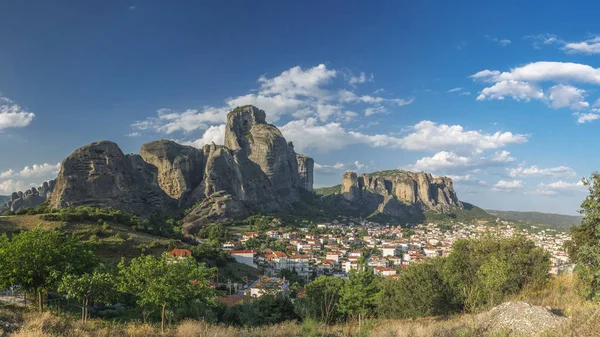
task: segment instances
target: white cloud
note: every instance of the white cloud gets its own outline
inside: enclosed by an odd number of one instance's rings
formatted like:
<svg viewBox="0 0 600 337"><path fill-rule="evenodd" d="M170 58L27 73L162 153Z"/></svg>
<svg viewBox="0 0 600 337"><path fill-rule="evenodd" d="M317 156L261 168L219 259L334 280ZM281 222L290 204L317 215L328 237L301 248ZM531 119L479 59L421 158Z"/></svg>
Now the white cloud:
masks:
<svg viewBox="0 0 600 337"><path fill-rule="evenodd" d="M487 150L500 148L510 144L515 144L527 142L528 135L520 134L514 134L511 132L502 132L498 131L492 134L486 133L479 131L466 131L461 125L453 125L439 124L429 121L422 121L411 128L413 132L402 139L403 148L416 151L429 151L446 150L451 149L455 151L480 152Z"/></svg>
<svg viewBox="0 0 600 337"><path fill-rule="evenodd" d="M447 175L447 177L451 178L453 181L453 183L457 183L465 185L484 186L488 186L490 185L486 182L477 178L470 174L465 174L467 175Z"/></svg>
<svg viewBox="0 0 600 337"><path fill-rule="evenodd" d="M263 75L259 77L258 82L261 83L260 94L265 95L282 95L286 97L294 97L301 96L319 98L325 95L321 85L326 83L336 76L337 72L334 70L330 70L323 64L304 70L298 66L292 68L273 78L268 78Z"/></svg>
<svg viewBox="0 0 600 337"><path fill-rule="evenodd" d="M331 169L342 170L346 169L346 165L345 165L342 163L337 162L336 164L332 165L323 165L316 163L314 165L315 169L318 170Z"/></svg>
<svg viewBox="0 0 600 337"><path fill-rule="evenodd" d="M515 160L508 151L503 151L497 152L489 156L473 155L459 155L453 152L441 151L430 157L424 157L416 161L416 163L407 167L410 170L430 172L462 172L466 170L472 170L496 166L502 166Z"/></svg>
<svg viewBox="0 0 600 337"><path fill-rule="evenodd" d="M583 183L582 181L572 182L568 182L561 180L547 184L541 182L534 191L529 192L529 194L546 195L570 194L573 192L583 192L587 191L587 187Z"/></svg>
<svg viewBox="0 0 600 337"><path fill-rule="evenodd" d="M574 116L578 117L577 122L578 124L582 124L593 121L600 118L600 114L596 112L583 113L577 112L573 114L575 115Z"/></svg>
<svg viewBox="0 0 600 337"><path fill-rule="evenodd" d="M330 120L347 121L358 115L343 104L347 103L373 105L379 108L382 104L399 107L413 103L414 98L388 98L366 95L360 95L350 90L330 90L331 81L340 73L347 74L328 68L323 64L313 67L304 69L298 66L291 68L272 78L263 75L258 78L259 88L253 92L243 95L226 99L222 107L205 106L201 109L189 109L182 111L176 111L169 109L161 109L157 111L157 116L134 122L131 126L135 132L148 131L169 134L177 132L189 133L199 130L205 130L212 126L226 122L227 113L237 106L248 105L254 105L266 111L268 122L275 122L285 115L290 115L296 118L318 117L323 123ZM353 79L348 79L354 83L372 80L373 76L362 73Z"/></svg>
<svg viewBox="0 0 600 337"><path fill-rule="evenodd" d="M58 163L53 165L46 163L40 165L36 164L29 166L25 166L24 169L19 172L19 176L25 178L40 178L45 176L58 174L62 163Z"/></svg>
<svg viewBox="0 0 600 337"><path fill-rule="evenodd" d="M348 80L349 84L353 85L356 84L368 82L372 82L374 79L373 73L368 76L363 72L361 72L358 76L354 76L352 75L348 76Z"/></svg>
<svg viewBox="0 0 600 337"><path fill-rule="evenodd" d="M464 88L458 87L451 89L447 91L449 93L461 91Z"/></svg>
<svg viewBox="0 0 600 337"><path fill-rule="evenodd" d="M132 132L125 135L127 137L137 137L141 136L141 133L139 132Z"/></svg>
<svg viewBox="0 0 600 337"><path fill-rule="evenodd" d="M511 191L515 189L521 188L524 186L524 182L520 180L509 180L511 181L504 180L500 180L493 186L493 190L496 191Z"/></svg>
<svg viewBox="0 0 600 337"><path fill-rule="evenodd" d="M40 178L58 174L60 169L61 163L58 163L54 165L46 163L42 164L34 164L31 166L26 166L21 170L17 172L11 169L4 172L0 172L0 179L12 178L16 177L25 178Z"/></svg>
<svg viewBox="0 0 600 337"><path fill-rule="evenodd" d="M511 42L509 39L502 39L497 42L502 46L506 46L512 43Z"/></svg>
<svg viewBox="0 0 600 337"><path fill-rule="evenodd" d="M589 107L589 103L585 101L584 97L585 91L569 85L558 84L554 86L549 89L549 98L551 102L551 106L554 108L568 107L575 110Z"/></svg>
<svg viewBox="0 0 600 337"><path fill-rule="evenodd" d="M512 43L511 42L509 39L501 39L489 36L490 35L485 35L485 39L486 38L489 40L499 44L500 46L504 47Z"/></svg>
<svg viewBox="0 0 600 337"><path fill-rule="evenodd" d="M22 191L32 188L30 187L34 187L38 186L34 184L29 184L23 181L19 180L9 179L10 180L0 181L0 194L7 195L9 195L17 191Z"/></svg>
<svg viewBox="0 0 600 337"><path fill-rule="evenodd" d="M513 80L504 80L496 83L490 87L484 88L476 99L479 101L487 99L492 99L503 100L506 96L511 97L516 100L530 101L531 99L544 100L544 93L537 85L526 82Z"/></svg>
<svg viewBox="0 0 600 337"><path fill-rule="evenodd" d="M465 131L463 127L459 125L450 126L445 124L439 124L429 121L423 121L410 128L412 132L403 138L382 134L369 135L361 132L347 130L338 122L319 124L316 118L307 118L309 119L292 121L279 128L287 140L293 141L295 148L301 151L308 149L314 149L324 152L335 150L354 144L365 144L371 147L401 148L412 151L429 151L452 150L461 153L479 153L486 150L497 149L512 144L526 143L529 135L515 134L508 132L497 132L493 134L484 133L479 131Z"/></svg>
<svg viewBox="0 0 600 337"><path fill-rule="evenodd" d="M534 166L527 167L520 165L515 168L507 168L507 171L510 177L540 177L544 176L565 177L572 177L577 176L575 172L571 167L561 166L550 168L541 169L534 165Z"/></svg>
<svg viewBox="0 0 600 337"><path fill-rule="evenodd" d="M597 54L600 53L600 37L598 36L579 42L571 42L564 45L562 49L569 53Z"/></svg>
<svg viewBox="0 0 600 337"><path fill-rule="evenodd" d="M484 70L470 76L475 79L494 82L507 81L519 81L538 82L551 81L559 83L562 82L578 82L592 84L600 84L600 69L583 64L567 62L552 62L542 61L527 64L523 66L514 68L507 72L501 72L497 70Z"/></svg>
<svg viewBox="0 0 600 337"><path fill-rule="evenodd" d="M361 170L365 168L366 166L366 165L361 163L358 161L354 161L354 164L357 170Z"/></svg>
<svg viewBox="0 0 600 337"><path fill-rule="evenodd" d="M24 127L30 124L34 118L35 114L31 112L26 111L18 105L13 103L11 100L5 97L0 97L0 133L3 129L10 128L19 128Z"/></svg>
<svg viewBox="0 0 600 337"><path fill-rule="evenodd" d="M380 106L376 107L370 107L365 109L365 116L370 116L376 114L380 114L387 113L387 109L383 106Z"/></svg>
<svg viewBox="0 0 600 337"><path fill-rule="evenodd" d="M186 145L192 146L200 149L205 145L213 142L218 145L223 145L224 143L225 130L226 126L225 124L221 124L221 125L209 127L204 133L202 137L193 141L182 141L181 144Z"/></svg>

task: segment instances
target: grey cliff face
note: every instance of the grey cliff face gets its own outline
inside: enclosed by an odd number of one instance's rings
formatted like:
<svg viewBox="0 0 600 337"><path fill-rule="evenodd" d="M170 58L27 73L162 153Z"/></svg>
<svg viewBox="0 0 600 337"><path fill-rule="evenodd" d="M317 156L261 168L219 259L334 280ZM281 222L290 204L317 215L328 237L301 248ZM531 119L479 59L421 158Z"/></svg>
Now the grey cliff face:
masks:
<svg viewBox="0 0 600 337"><path fill-rule="evenodd" d="M21 200L37 198L43 201L48 199L50 207L59 208L82 205L90 205L114 208L145 217L164 210L196 206L184 219L184 228L195 232L202 226L214 222L242 218L256 212L269 212L290 210L292 203L299 200L299 188L313 191L313 173L314 161L309 157L295 153L293 145L287 142L276 127L266 123L266 113L252 105L234 109L228 115L224 146L211 144L198 149L166 140L155 141L142 145L139 154L125 155L116 144L108 141L96 142L77 149L64 160L57 179L43 184L39 188L13 194L11 204L23 204Z"/></svg>
<svg viewBox="0 0 600 337"><path fill-rule="evenodd" d="M314 160L311 158L302 154L296 154L296 159L298 164L299 182L299 186L309 191L313 192L313 180L314 164Z"/></svg>
<svg viewBox="0 0 600 337"><path fill-rule="evenodd" d="M158 187L158 183L149 181L151 176L157 174L156 169L145 162L137 155L125 156L119 147L114 143L105 141L90 144L78 149L63 161L57 180L55 188L50 198L50 206L54 208L62 208L70 206L89 205L114 208L138 215L145 215L172 207L175 201Z"/></svg>
<svg viewBox="0 0 600 337"><path fill-rule="evenodd" d="M378 204L377 209L381 213L399 216L406 215L417 210L431 210L440 212L449 210L454 207L463 208L463 204L459 201L453 188L452 180L447 177L434 177L430 174L422 172L413 172L398 170L394 172L386 171L386 174L363 174L359 176L353 172L346 172L343 177L341 193L346 201L367 204Z"/></svg>
<svg viewBox="0 0 600 337"><path fill-rule="evenodd" d="M144 161L155 166L158 170L157 180L160 187L171 197L179 200L187 195L197 186L202 182L204 159L202 151L189 146L184 146L168 140L160 140L144 144L141 148L140 155Z"/></svg>
<svg viewBox="0 0 600 337"><path fill-rule="evenodd" d="M299 177L297 160L292 144L287 142L277 127L266 123L265 118L265 112L253 106L246 106L235 109L229 113L225 136L225 146L234 151L241 151L252 161L260 166L261 170L265 173L271 182L275 193L286 202L299 201L299 194L297 190L299 183Z"/></svg>

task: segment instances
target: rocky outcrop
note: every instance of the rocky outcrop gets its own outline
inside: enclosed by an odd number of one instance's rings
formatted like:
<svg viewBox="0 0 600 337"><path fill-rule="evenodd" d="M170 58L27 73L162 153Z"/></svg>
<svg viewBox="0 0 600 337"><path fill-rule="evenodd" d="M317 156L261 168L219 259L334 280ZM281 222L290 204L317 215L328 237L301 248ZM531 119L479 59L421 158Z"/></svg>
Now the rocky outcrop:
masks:
<svg viewBox="0 0 600 337"><path fill-rule="evenodd" d="M228 114L225 136L225 146L234 151L241 151L252 161L260 166L261 170L267 175L277 196L288 202L294 202L299 200L298 186L300 180L296 155L292 143L288 143L277 127L266 123L265 112L253 106L245 106L236 108Z"/></svg>
<svg viewBox="0 0 600 337"><path fill-rule="evenodd" d="M302 154L296 154L296 158L298 167L299 181L298 183L299 187L304 188L304 189L313 192L313 184L314 160L311 158Z"/></svg>
<svg viewBox="0 0 600 337"><path fill-rule="evenodd" d="M0 207L1 211L8 210L15 212L22 208L32 208L40 205L45 202L50 195L55 185L56 180L52 180L48 182L44 182L41 186L37 188L33 187L25 191L13 192L11 196L9 201L4 205Z"/></svg>
<svg viewBox="0 0 600 337"><path fill-rule="evenodd" d="M54 208L63 208L69 206L90 205L113 208L139 215L149 215L157 211L168 209L174 207L174 199L162 190L155 179L159 175L156 167L143 161L139 155L132 155L126 156L114 142L104 141L90 144L76 150L63 161L57 180L56 186L50 198L50 206Z"/></svg>
<svg viewBox="0 0 600 337"><path fill-rule="evenodd" d="M377 204L377 209L380 213L398 216L405 216L416 212L429 210L441 212L449 210L455 207L463 208L463 204L459 201L453 188L452 180L447 177L433 177L430 173L396 170L392 171L386 171L369 174L363 174L359 176L354 172L346 172L343 176L341 191L343 198L350 203L369 205Z"/></svg>
<svg viewBox="0 0 600 337"><path fill-rule="evenodd" d="M234 109L229 113L224 146L211 144L198 149L166 140L156 141L142 145L139 154L125 155L115 143L104 141L90 144L76 150L64 160L55 187L51 183L42 186L37 190L40 194L55 189L49 195L50 206L56 208L81 205L91 205L114 208L145 217L164 210L195 205L190 213L184 219L185 228L193 231L208 223L243 218L255 212L289 211L299 198L301 188L312 191L314 162L311 158L295 153L293 145L287 142L276 127L266 123L265 112L253 106L247 106Z"/></svg>
<svg viewBox="0 0 600 337"><path fill-rule="evenodd" d="M185 201L187 195L202 182L203 176L203 169L204 159L202 151L189 146L184 146L168 140L160 140L144 144L140 150L140 155L144 161L157 167L158 171L157 181L162 190L174 199Z"/></svg>

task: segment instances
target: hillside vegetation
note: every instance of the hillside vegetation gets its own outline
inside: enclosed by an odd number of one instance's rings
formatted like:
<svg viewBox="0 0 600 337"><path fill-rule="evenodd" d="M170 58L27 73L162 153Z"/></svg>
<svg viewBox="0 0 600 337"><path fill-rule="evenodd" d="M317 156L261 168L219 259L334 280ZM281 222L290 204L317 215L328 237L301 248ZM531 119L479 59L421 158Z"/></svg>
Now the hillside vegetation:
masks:
<svg viewBox="0 0 600 337"><path fill-rule="evenodd" d="M579 225L584 217L580 216L575 216L560 214L533 212L505 211L493 210L487 210L485 211L494 216L509 220L522 222L526 224L535 225L549 225L557 229L568 229L575 225Z"/></svg>
<svg viewBox="0 0 600 337"><path fill-rule="evenodd" d="M333 186L320 188L314 189L314 192L318 195L323 196L327 196L335 194L340 194L342 185L338 184Z"/></svg>

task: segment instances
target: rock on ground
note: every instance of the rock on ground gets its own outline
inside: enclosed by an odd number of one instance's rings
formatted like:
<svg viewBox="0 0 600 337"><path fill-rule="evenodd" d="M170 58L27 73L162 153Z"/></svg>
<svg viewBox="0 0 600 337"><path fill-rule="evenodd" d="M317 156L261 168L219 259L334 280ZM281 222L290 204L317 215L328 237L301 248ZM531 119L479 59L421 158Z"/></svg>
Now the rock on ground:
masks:
<svg viewBox="0 0 600 337"><path fill-rule="evenodd" d="M476 322L479 327L488 331L498 331L515 333L524 336L534 336L546 330L556 328L565 322L568 318L554 314L549 310L543 307L532 305L524 302L507 302L502 304L476 316Z"/></svg>

